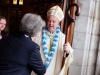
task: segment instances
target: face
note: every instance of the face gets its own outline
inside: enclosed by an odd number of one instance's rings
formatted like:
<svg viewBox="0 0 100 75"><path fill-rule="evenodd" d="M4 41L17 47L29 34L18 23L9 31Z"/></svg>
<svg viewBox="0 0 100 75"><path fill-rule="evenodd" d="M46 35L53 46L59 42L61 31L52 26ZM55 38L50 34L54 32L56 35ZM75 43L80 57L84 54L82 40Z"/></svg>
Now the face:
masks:
<svg viewBox="0 0 100 75"><path fill-rule="evenodd" d="M47 23L47 27L50 32L55 32L57 27L59 26L59 21L56 17L51 15L51 16L48 17Z"/></svg>
<svg viewBox="0 0 100 75"><path fill-rule="evenodd" d="M0 22L0 31L4 30L6 25L6 20L5 19L1 19Z"/></svg>

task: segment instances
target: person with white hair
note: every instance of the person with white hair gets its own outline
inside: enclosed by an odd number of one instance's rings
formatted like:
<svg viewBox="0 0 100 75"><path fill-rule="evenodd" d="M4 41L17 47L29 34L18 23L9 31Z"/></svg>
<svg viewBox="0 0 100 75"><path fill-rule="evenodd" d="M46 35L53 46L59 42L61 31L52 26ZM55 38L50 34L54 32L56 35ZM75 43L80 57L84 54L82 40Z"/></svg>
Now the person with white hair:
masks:
<svg viewBox="0 0 100 75"><path fill-rule="evenodd" d="M46 71L45 75L67 75L67 71L69 66L73 60L73 50L70 45L71 44L67 43L65 45L65 34L63 34L60 30L60 24L61 20L65 17L64 16L62 9L57 5L52 7L48 10L47 15L47 23L46 27L44 27L42 31L41 36L38 37L35 42L39 44L40 48L40 50L43 62L44 63L46 67ZM65 50L68 56L67 56L63 67L62 68L62 63L64 51ZM37 75L34 72L30 75Z"/></svg>
<svg viewBox="0 0 100 75"><path fill-rule="evenodd" d="M40 48L38 44L36 44L33 40L35 40L39 35L39 34L44 26L45 26L45 21L38 15L30 13L26 13L23 17L21 21L20 28L19 26L19 30L18 32L17 30L15 34L11 33L10 35L5 38L1 39L0 44L0 75L30 75L30 74L32 70L38 75L44 75L46 71L46 68L42 61L41 56L39 50L40 52ZM31 38L32 36L32 39Z"/></svg>

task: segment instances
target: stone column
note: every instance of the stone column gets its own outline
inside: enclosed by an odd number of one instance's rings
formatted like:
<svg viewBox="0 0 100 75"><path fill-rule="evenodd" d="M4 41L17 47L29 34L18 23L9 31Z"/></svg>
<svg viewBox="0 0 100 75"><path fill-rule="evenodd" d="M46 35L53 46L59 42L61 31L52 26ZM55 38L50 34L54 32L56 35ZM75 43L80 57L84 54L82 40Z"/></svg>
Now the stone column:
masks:
<svg viewBox="0 0 100 75"><path fill-rule="evenodd" d="M67 75L95 75L95 69L97 72L96 68L97 56L97 53L99 56L100 54L98 54L98 48L100 37L100 31L99 33L100 25L100 13L99 15L100 11L99 13L100 7L100 1L98 0L99 1L95 0L78 0L79 3L81 8L81 15L78 17L77 18L75 24L74 34L72 46L74 50L74 60L70 67L69 68L69 74ZM99 68L98 70L100 70Z"/></svg>

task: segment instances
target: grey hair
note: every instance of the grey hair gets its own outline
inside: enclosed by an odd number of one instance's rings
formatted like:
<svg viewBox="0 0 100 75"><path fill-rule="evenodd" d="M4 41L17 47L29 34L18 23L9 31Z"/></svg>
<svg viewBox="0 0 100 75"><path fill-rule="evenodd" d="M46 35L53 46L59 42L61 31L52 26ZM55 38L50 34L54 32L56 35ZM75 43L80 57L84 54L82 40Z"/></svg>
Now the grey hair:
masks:
<svg viewBox="0 0 100 75"><path fill-rule="evenodd" d="M21 29L24 33L25 32L26 35L31 36L31 37L36 35L36 33L37 33L42 30L42 29L46 24L44 20L42 19L40 15L29 13L28 13L24 15L21 21L21 26L22 24Z"/></svg>

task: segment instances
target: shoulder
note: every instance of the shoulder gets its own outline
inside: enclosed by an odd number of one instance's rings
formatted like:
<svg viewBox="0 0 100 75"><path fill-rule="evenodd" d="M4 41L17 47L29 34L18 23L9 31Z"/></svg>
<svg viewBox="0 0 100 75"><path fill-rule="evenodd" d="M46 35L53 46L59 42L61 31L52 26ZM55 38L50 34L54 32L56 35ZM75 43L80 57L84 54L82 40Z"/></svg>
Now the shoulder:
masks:
<svg viewBox="0 0 100 75"><path fill-rule="evenodd" d="M60 31L60 35L61 37L65 37L65 34Z"/></svg>
<svg viewBox="0 0 100 75"><path fill-rule="evenodd" d="M6 37L6 33L2 32L2 34L1 32L2 38Z"/></svg>
<svg viewBox="0 0 100 75"><path fill-rule="evenodd" d="M34 47L39 47L39 46L36 42L32 41L33 40L29 37L27 38L26 38L28 46L32 47L36 48Z"/></svg>
<svg viewBox="0 0 100 75"><path fill-rule="evenodd" d="M39 46L36 42L32 41L31 37L30 39L27 40L27 43L31 51L32 49L32 51L35 50L40 50Z"/></svg>

